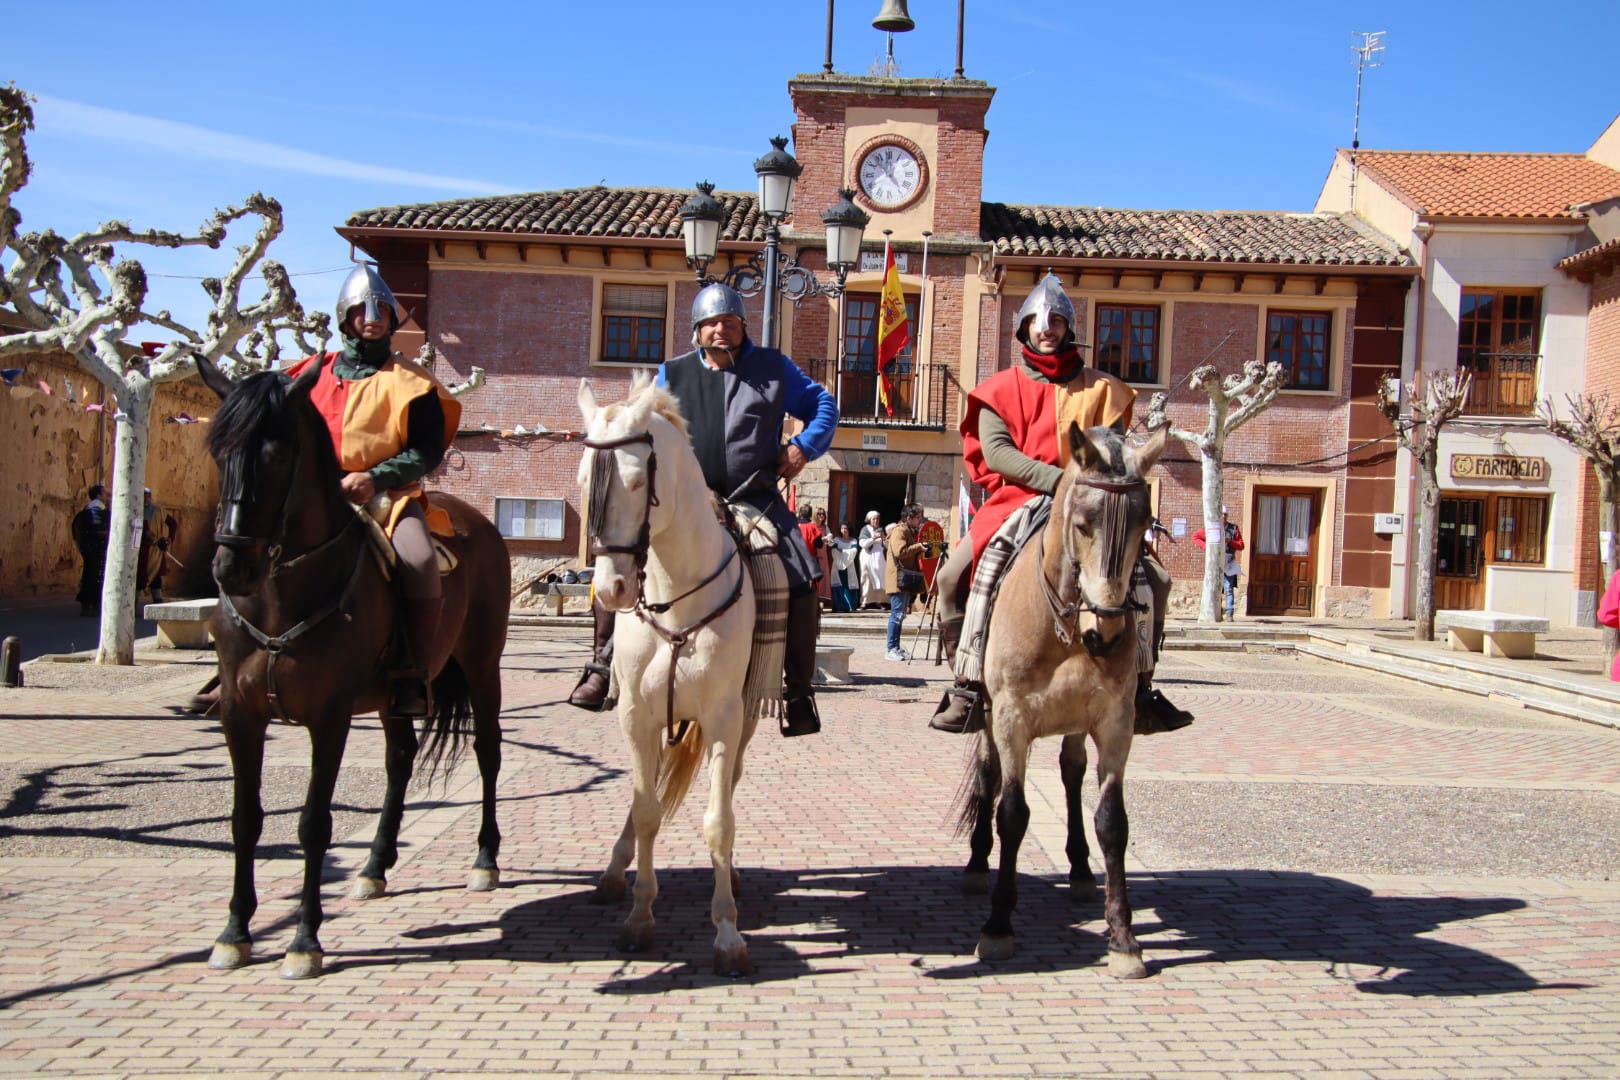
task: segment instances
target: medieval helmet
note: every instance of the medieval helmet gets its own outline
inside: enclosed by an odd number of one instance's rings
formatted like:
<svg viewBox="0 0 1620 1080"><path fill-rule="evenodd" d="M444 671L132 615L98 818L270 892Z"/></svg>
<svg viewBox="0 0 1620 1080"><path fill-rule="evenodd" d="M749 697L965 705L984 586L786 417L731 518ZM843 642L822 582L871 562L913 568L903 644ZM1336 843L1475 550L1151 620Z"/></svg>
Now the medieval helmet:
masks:
<svg viewBox="0 0 1620 1080"><path fill-rule="evenodd" d="M396 329L406 321L407 315L405 310L372 264L362 262L350 272L341 287L335 310L340 331L344 326L349 312L356 306L364 306L366 319L370 321L377 320L384 305L394 312Z"/></svg>
<svg viewBox="0 0 1620 1080"><path fill-rule="evenodd" d="M691 321L693 336L693 344L697 346L697 330L702 323L721 316L732 315L746 321L743 299L734 289L724 283L714 282L699 291L693 302L691 310Z"/></svg>
<svg viewBox="0 0 1620 1080"><path fill-rule="evenodd" d="M1017 313L1015 336L1023 345L1030 345L1029 331L1025 324L1033 315L1035 332L1044 331L1050 324L1050 319L1055 316L1064 318L1069 326L1069 332L1064 342L1065 346L1075 341L1076 316L1073 304L1054 275L1049 273L1037 283Z"/></svg>

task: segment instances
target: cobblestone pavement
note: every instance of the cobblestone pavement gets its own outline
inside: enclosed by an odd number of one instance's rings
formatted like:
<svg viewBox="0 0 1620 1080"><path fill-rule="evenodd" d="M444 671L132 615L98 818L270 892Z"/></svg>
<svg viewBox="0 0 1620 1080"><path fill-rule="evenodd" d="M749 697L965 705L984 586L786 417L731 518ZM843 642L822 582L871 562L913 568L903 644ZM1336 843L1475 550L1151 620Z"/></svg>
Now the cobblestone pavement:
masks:
<svg viewBox="0 0 1620 1080"><path fill-rule="evenodd" d="M270 745L255 964L234 972L210 972L204 959L227 914L229 773L216 725L167 711L200 683L199 668L30 665L28 690L0 690L0 942L0 1076L445 1076L511 1073L714 1075L1605 1077L1620 1073L1620 854L1611 828L1620 806L1620 732L1423 688L1288 654L1168 653L1162 688L1200 718L1188 730L1137 740L1129 769L1130 889L1151 978L1123 983L1106 976L1100 904L1070 904L1055 742L1037 746L1014 961L987 966L971 955L988 901L958 891L966 843L953 835L953 801L971 742L925 729L944 669L884 662L880 639L852 638L856 684L821 694L825 733L809 740L758 736L737 801L742 921L757 972L739 980L710 975L709 874L698 791L659 838L658 944L649 955L620 954L614 946L624 911L584 902L628 808L626 757L615 722L561 705L586 650L583 633L520 629L506 652L503 887L482 895L462 889L477 833L476 773L469 763L444 788L415 793L387 898L352 902L342 882L362 861L381 787L383 745L375 719L357 722L341 784L323 938L329 971L316 981L283 982L275 963L290 939L299 869L292 829L307 764L303 732L278 728Z"/></svg>

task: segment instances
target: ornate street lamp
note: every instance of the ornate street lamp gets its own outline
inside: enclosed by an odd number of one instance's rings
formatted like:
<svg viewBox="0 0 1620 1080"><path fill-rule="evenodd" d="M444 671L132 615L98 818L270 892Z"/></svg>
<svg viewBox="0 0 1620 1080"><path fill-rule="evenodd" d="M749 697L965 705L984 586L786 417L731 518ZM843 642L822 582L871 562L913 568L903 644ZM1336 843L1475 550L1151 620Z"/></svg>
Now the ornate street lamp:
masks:
<svg viewBox="0 0 1620 1080"><path fill-rule="evenodd" d="M837 276L835 282L825 283L780 250L780 223L791 211L794 185L803 167L786 149L786 137L772 138L772 150L754 162L759 184L759 207L766 221L766 243L762 252L753 255L718 278L709 277L707 269L718 253L719 235L726 218L725 206L712 196L713 185L706 181L698 184L698 193L688 199L679 210L688 266L695 268L700 283L723 281L747 298L764 293L762 344L776 347L779 295L797 303L814 296L837 297L843 293L847 275L857 265L862 237L870 216L853 203L853 191L842 190L840 202L820 215L827 229L827 263Z"/></svg>

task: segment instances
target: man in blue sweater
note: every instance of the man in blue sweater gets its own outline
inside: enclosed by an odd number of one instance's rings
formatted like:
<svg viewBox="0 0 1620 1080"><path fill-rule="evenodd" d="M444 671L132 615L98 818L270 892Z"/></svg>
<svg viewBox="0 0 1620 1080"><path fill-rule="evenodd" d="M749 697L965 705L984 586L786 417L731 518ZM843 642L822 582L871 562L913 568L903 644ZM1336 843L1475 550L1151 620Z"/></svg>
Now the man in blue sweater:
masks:
<svg viewBox="0 0 1620 1080"><path fill-rule="evenodd" d="M749 341L742 297L725 284L714 283L700 291L692 306L693 351L662 364L656 381L676 397L687 420L693 447L709 488L723 498L735 498L760 510L775 525L790 591L784 675L786 709L781 731L785 736L810 735L821 729L812 689L820 611L815 585L822 573L779 489L778 480L790 480L829 448L840 417L835 399L782 352ZM612 619L608 619L605 639L599 610L596 657L569 702L584 708L600 708L606 689L605 655L610 655ZM788 415L805 423L805 429L784 444L782 435Z"/></svg>

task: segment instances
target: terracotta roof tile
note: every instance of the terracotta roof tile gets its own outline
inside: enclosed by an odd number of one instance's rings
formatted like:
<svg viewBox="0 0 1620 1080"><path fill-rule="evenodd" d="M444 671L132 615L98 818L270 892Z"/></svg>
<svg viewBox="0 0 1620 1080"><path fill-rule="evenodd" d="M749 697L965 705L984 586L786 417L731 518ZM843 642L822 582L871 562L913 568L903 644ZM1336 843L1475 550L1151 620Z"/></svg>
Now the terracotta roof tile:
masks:
<svg viewBox="0 0 1620 1080"><path fill-rule="evenodd" d="M355 212L345 221L348 227L497 233L510 235L563 236L630 239L681 239L679 208L693 192L689 190L597 187L591 187L383 207ZM764 243L765 227L753 193L717 192L713 194L725 206L728 216L720 238Z"/></svg>
<svg viewBox="0 0 1620 1080"><path fill-rule="evenodd" d="M1344 214L1321 213L1206 211L1169 211L983 203L981 214L981 234L1001 255L1036 256L1335 266L1400 266L1412 264L1393 242Z"/></svg>
<svg viewBox="0 0 1620 1080"><path fill-rule="evenodd" d="M1620 173L1577 153L1461 153L1361 150L1356 158L1361 171L1403 198L1421 214L1438 217L1497 217L1559 219L1577 219L1582 216L1569 207L1620 195Z"/></svg>
<svg viewBox="0 0 1620 1080"><path fill-rule="evenodd" d="M1153 211L982 203L980 239L1008 255L1330 266L1403 266L1411 263L1391 241L1346 215L1269 212ZM593 187L377 208L353 213L345 223L351 228L432 230L557 237L680 240L679 208L691 193L687 190ZM765 224L752 193L715 192L729 213L721 239L764 243Z"/></svg>

